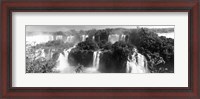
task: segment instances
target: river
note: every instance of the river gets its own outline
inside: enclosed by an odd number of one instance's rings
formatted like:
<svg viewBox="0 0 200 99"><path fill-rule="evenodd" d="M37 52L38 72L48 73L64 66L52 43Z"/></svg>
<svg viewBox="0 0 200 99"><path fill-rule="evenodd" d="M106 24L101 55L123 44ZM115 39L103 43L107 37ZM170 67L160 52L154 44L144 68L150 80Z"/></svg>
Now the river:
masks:
<svg viewBox="0 0 200 99"><path fill-rule="evenodd" d="M166 38L170 38L174 39L175 35L174 32L170 32L172 33L157 33L159 37L160 36L165 36Z"/></svg>

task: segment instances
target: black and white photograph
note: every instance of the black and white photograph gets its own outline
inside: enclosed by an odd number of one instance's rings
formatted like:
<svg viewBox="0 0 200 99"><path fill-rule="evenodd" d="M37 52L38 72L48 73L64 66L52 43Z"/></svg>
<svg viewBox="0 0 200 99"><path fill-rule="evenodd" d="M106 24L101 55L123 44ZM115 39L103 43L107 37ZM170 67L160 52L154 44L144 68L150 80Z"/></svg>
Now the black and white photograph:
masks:
<svg viewBox="0 0 200 99"><path fill-rule="evenodd" d="M136 73L174 73L174 45L175 25L25 25L26 41L26 49L25 47L26 55L26 73Z"/></svg>

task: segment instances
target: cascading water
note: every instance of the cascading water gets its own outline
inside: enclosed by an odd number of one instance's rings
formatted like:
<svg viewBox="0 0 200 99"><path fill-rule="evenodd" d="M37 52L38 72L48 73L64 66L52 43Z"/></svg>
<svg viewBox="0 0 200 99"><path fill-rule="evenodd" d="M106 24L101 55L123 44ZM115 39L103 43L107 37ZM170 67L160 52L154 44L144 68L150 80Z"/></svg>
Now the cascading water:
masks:
<svg viewBox="0 0 200 99"><path fill-rule="evenodd" d="M77 73L99 73L98 69L99 69L100 55L101 51L94 51L93 54L93 66L91 67L80 67L80 71Z"/></svg>
<svg viewBox="0 0 200 99"><path fill-rule="evenodd" d="M82 41L85 41L88 36L89 35L82 35L81 38L82 36Z"/></svg>
<svg viewBox="0 0 200 99"><path fill-rule="evenodd" d="M73 48L77 47L75 46L72 47L64 51L65 57L67 62L68 62L68 58L69 54Z"/></svg>
<svg viewBox="0 0 200 99"><path fill-rule="evenodd" d="M129 73L148 73L149 71L147 65L147 61L145 57L141 54L136 52L134 52L131 57L131 60L129 57L127 63L127 67L126 72Z"/></svg>
<svg viewBox="0 0 200 99"><path fill-rule="evenodd" d="M93 67L97 69L99 68L100 56L101 51L95 51L93 54Z"/></svg>
<svg viewBox="0 0 200 99"><path fill-rule="evenodd" d="M95 36L93 36L92 38L93 42L95 40Z"/></svg>
<svg viewBox="0 0 200 99"><path fill-rule="evenodd" d="M125 41L125 36L127 35L122 34L121 37L121 41Z"/></svg>
<svg viewBox="0 0 200 99"><path fill-rule="evenodd" d="M66 42L69 42L70 38L70 36L68 36L66 40Z"/></svg>
<svg viewBox="0 0 200 99"><path fill-rule="evenodd" d="M112 44L120 40L119 35L117 34L111 34L110 36L109 34L108 41L112 43Z"/></svg>
<svg viewBox="0 0 200 99"><path fill-rule="evenodd" d="M67 37L66 42L72 42L72 41L74 37L74 36L71 35Z"/></svg>
<svg viewBox="0 0 200 99"><path fill-rule="evenodd" d="M68 59L69 53L70 53L72 49L76 47L76 45L66 50L64 50L64 56L62 52L61 54L60 52L59 57L57 61L58 63L55 70L60 72L61 73L73 73L74 71L74 67L70 66L69 61L68 63Z"/></svg>
<svg viewBox="0 0 200 99"><path fill-rule="evenodd" d="M66 57L61 53L60 52L59 57L57 61L58 63L56 67L56 71L60 71L58 72L62 73L64 69L68 68L68 64L66 60L65 61Z"/></svg>

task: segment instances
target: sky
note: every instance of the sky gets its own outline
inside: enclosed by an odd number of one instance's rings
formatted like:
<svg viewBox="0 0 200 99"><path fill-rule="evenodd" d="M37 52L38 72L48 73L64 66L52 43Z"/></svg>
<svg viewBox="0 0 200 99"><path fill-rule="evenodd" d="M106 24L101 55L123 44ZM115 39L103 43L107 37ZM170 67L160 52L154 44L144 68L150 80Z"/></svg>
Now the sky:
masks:
<svg viewBox="0 0 200 99"><path fill-rule="evenodd" d="M146 26L136 25L138 26L134 25L109 25L111 26L107 25L27 25L26 28L26 32L49 32L64 31L68 31L74 29L78 31L81 30L99 29L112 28L125 28L129 29L136 28L139 26L139 27L154 28L173 28L175 27L174 25L168 26L170 25L163 26L165 25L158 25L160 26L156 25L158 26L154 25Z"/></svg>

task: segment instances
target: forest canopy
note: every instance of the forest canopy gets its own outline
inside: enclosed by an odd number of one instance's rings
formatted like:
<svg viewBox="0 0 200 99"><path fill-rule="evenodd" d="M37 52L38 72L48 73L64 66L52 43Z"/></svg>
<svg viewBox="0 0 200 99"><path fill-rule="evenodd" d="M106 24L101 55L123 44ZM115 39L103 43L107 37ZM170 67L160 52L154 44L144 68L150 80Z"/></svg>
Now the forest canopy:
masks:
<svg viewBox="0 0 200 99"><path fill-rule="evenodd" d="M157 29L139 28L135 29L115 28L110 28L106 29L102 29L96 30L97 29L86 30L82 30L78 31L74 30L67 32L58 31L55 35L62 35L66 36L70 34L75 36L78 43L76 42L69 43L62 40L56 40L47 42L42 44L38 44L35 46L33 46L31 50L37 50L42 48L48 51L49 49L54 50L53 56L56 56L56 59L46 60L37 59L33 61L28 56L30 52L27 55L27 72L52 72L52 68L57 64L55 63L59 53L63 53L64 49L67 49L75 45L77 46L73 49L72 49L69 56L73 58L69 58L70 64L75 66L80 64L87 67L91 65L92 63L93 52L98 50L102 51L101 61L105 66L109 66L106 68L115 69L119 72L124 72L124 69L129 56L130 56L134 53L133 48L137 49L138 52L145 56L148 62L148 67L151 72L174 72L174 39L170 38L166 38L165 36L157 36L161 32L166 33L174 31L172 28L166 29ZM109 40L110 35L116 35L114 34L120 35L124 35L124 39L119 40L113 43L112 44ZM81 35L89 35L83 42L81 39ZM35 70L33 64L37 64L31 62L41 62L37 65ZM39 69L42 68L47 68L45 69ZM33 53L35 51L30 51Z"/></svg>

